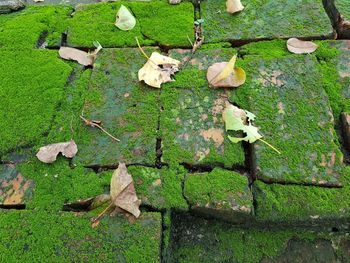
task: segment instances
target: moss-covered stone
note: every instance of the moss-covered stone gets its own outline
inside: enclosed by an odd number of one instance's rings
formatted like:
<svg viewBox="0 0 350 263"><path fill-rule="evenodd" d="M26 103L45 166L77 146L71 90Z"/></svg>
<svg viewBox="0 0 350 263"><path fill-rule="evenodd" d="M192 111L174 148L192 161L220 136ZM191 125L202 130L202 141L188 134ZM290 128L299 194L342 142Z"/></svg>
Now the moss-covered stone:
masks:
<svg viewBox="0 0 350 263"><path fill-rule="evenodd" d="M119 162L148 164L153 165L156 159L156 142L159 110L158 105L158 98L159 90L149 87L138 81L138 70L142 67L146 60L137 49L110 49L102 50L99 54L91 78L89 91L86 97L83 114L85 118L92 120L97 120L102 121L102 125L109 133L118 138L120 142L114 140L99 129L87 126L81 121L77 131L76 142L79 147L79 151L75 159L85 165L115 165ZM144 50L150 54L151 49Z"/></svg>
<svg viewBox="0 0 350 263"><path fill-rule="evenodd" d="M182 184L184 179L185 171L180 168L175 169L165 168L160 169L138 166L130 166L128 169L133 178L137 195L142 200L142 204L150 206L157 209L164 209L169 208L187 210L187 204L182 194Z"/></svg>
<svg viewBox="0 0 350 263"><path fill-rule="evenodd" d="M226 0L204 0L201 5L204 22L203 26L204 28L205 41L209 43L227 41L235 41L255 39L278 38L301 37L331 37L333 33L331 23L322 5L322 1L309 0L305 1L294 0L288 1L262 0L242 0L242 4L246 7L243 11L232 15L226 12Z"/></svg>
<svg viewBox="0 0 350 263"><path fill-rule="evenodd" d="M36 48L38 44L46 46L56 46L60 45L61 38L61 34L64 33L67 27L67 20L72 10L70 7L60 6L30 6L20 12L13 13L0 16L0 49L3 48L16 50L21 49L29 49ZM42 37L41 41L38 40Z"/></svg>
<svg viewBox="0 0 350 263"><path fill-rule="evenodd" d="M248 185L248 181L246 177L232 171L215 168L211 173L196 173L187 175L185 183L184 194L192 209L198 212L215 217L230 221L238 222L246 220L253 211L253 197Z"/></svg>
<svg viewBox="0 0 350 263"><path fill-rule="evenodd" d="M137 46L135 38L136 36L142 45L153 45L155 44L169 46L189 46L188 36L190 39L194 39L193 20L194 12L192 3L187 2L176 5L170 5L164 0L140 2L126 2L94 4L79 6L78 7L73 17L70 21L68 33L68 44L71 46L92 46L92 42L96 40L100 42L103 47L112 47ZM114 25L116 18L116 13L122 4L129 8L133 13L137 21L135 28L129 31L122 31Z"/></svg>
<svg viewBox="0 0 350 263"><path fill-rule="evenodd" d="M345 20L349 21L350 19L350 8L349 3L345 0L334 0L335 5L340 14L344 17Z"/></svg>
<svg viewBox="0 0 350 263"><path fill-rule="evenodd" d="M17 170L15 164L4 164L0 166L0 204L9 206L18 205L24 205L27 201L31 199L34 186L34 181L28 180L21 175Z"/></svg>
<svg viewBox="0 0 350 263"><path fill-rule="evenodd" d="M0 261L5 262L65 262L69 261L86 262L160 262L161 217L160 213L143 213L139 219L133 224L130 224L123 216L106 217L102 220L98 227L93 229L88 215L79 215L72 213L50 213L42 211L0 211L0 220L2 227L0 231Z"/></svg>
<svg viewBox="0 0 350 263"><path fill-rule="evenodd" d="M62 60L57 57L57 51L37 50L10 51L6 49L0 49L1 64L0 65L0 95L1 99L0 108L0 121L4 127L0 132L0 155L16 148L35 144L42 136L50 130L51 124L54 117L63 97L66 83L72 68Z"/></svg>
<svg viewBox="0 0 350 263"><path fill-rule="evenodd" d="M231 49L223 49L219 50L210 50L198 51L193 55L190 50L170 50L170 56L182 61L181 70L175 75L175 82L168 83L162 87L161 98L162 109L160 121L160 128L162 140L163 161L168 162L213 165L220 165L228 167L244 164L244 152L241 144L234 144L230 142L225 134L221 113L225 106L227 99L232 92L228 90L215 89L209 88L206 78L206 72L208 67L215 62L228 61L233 55L235 51Z"/></svg>
<svg viewBox="0 0 350 263"><path fill-rule="evenodd" d="M322 75L318 68L317 60L310 56L293 56L264 59L254 57L245 56L242 64L248 75L246 83L238 89L232 100L249 110L257 116L255 123L258 127L265 140L280 150L283 154L278 154L266 145L261 142L254 143L254 166L258 179L270 182L305 183L319 185L339 185L339 173L342 165L343 157L337 144L337 139L334 129L333 115L327 95L323 88Z"/></svg>
<svg viewBox="0 0 350 263"><path fill-rule="evenodd" d="M262 182L256 181L253 186L254 195L256 204L256 217L258 220L275 221L284 223L289 222L297 222L305 224L317 223L317 221L324 220L332 221L347 220L350 218L350 206L348 201L350 197L349 174L350 169L346 168L344 174L343 188L325 188L314 186L285 185L275 184L265 184Z"/></svg>
<svg viewBox="0 0 350 263"><path fill-rule="evenodd" d="M181 215L177 215L173 220L173 246L172 262L243 262L247 263L270 262L311 262L315 263L322 262L348 262L349 237L346 233L316 232L305 229L296 229L270 230L262 228L258 229L253 227L246 229L211 220L210 221L195 217Z"/></svg>

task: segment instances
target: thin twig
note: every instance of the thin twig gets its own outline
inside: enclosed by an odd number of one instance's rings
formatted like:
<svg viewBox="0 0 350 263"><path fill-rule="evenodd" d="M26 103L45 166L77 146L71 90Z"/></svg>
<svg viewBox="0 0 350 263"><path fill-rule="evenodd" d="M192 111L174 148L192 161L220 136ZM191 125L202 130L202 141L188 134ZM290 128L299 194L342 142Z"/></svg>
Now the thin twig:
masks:
<svg viewBox="0 0 350 263"><path fill-rule="evenodd" d="M187 38L189 42L190 43L192 48L193 48L193 43L188 35L187 34Z"/></svg>
<svg viewBox="0 0 350 263"><path fill-rule="evenodd" d="M268 146L274 150L279 154L281 154L281 152L273 146L264 140L260 138L259 140L264 143Z"/></svg>
<svg viewBox="0 0 350 263"><path fill-rule="evenodd" d="M108 211L114 204L113 202L110 202L110 204L96 217L92 219L93 226L97 226L99 221L101 220L101 219Z"/></svg>
<svg viewBox="0 0 350 263"><path fill-rule="evenodd" d="M114 140L118 142L120 142L120 140L115 137L108 132L97 123L93 121L85 119L81 114L80 117L83 121L84 121L86 125L93 127L97 127Z"/></svg>

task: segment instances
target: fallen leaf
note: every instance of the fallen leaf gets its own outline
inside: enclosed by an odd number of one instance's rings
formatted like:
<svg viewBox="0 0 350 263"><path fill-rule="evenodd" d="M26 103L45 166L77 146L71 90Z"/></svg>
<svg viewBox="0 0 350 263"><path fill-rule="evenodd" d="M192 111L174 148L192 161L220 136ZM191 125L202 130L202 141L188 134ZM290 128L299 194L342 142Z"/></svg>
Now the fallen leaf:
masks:
<svg viewBox="0 0 350 263"><path fill-rule="evenodd" d="M238 87L243 84L244 84L246 79L246 75L245 71L241 68L235 68L236 56L235 54L229 62L225 62L215 63L208 68L207 75L207 79L211 87L221 87L225 88L232 87Z"/></svg>
<svg viewBox="0 0 350 263"><path fill-rule="evenodd" d="M143 67L139 70L138 75L139 81L144 81L148 85L153 87L160 88L162 83L170 82L174 80L171 79L171 75L173 75L179 70L178 68L180 61L171 58L160 54L157 52L153 52L151 56Z"/></svg>
<svg viewBox="0 0 350 263"><path fill-rule="evenodd" d="M68 158L72 158L77 154L78 150L76 143L72 140L71 141L52 144L45 146L40 148L36 156L39 160L45 163L53 163L56 159L58 154L60 153L64 156Z"/></svg>
<svg viewBox="0 0 350 263"><path fill-rule="evenodd" d="M225 109L223 113L223 119L225 123L225 127L226 131L243 131L246 135L245 137L239 138L228 135L228 137L232 142L237 143L241 141L248 141L250 144L263 137L258 133L258 128L253 126L250 121L254 121L255 115L247 111L240 109L230 103Z"/></svg>
<svg viewBox="0 0 350 263"><path fill-rule="evenodd" d="M232 14L238 12L242 11L244 8L245 7L241 4L241 0L227 0L226 4L227 12Z"/></svg>
<svg viewBox="0 0 350 263"><path fill-rule="evenodd" d="M130 30L134 28L136 24L136 20L130 11L123 5L122 4L117 13L116 18L115 26L124 31L126 31Z"/></svg>
<svg viewBox="0 0 350 263"><path fill-rule="evenodd" d="M295 54L305 54L312 53L317 50L318 46L318 45L310 41L303 41L296 38L291 38L287 40L287 47L289 51Z"/></svg>
<svg viewBox="0 0 350 263"><path fill-rule="evenodd" d="M33 0L33 2L37 3L38 2L44 2L44 0Z"/></svg>
<svg viewBox="0 0 350 263"><path fill-rule="evenodd" d="M120 208L132 214L137 218L139 217L140 213L139 207L141 203L141 200L137 198L137 197L133 182L131 175L128 172L125 163L119 163L118 167L113 174L111 181L110 189L110 193L111 199L115 206Z"/></svg>
<svg viewBox="0 0 350 263"><path fill-rule="evenodd" d="M96 48L93 52L89 53L75 48L67 47L60 47L59 52L60 57L67 60L72 60L76 61L80 64L86 66L88 66L93 65L96 58L97 54L102 48L101 44L97 41L94 41L93 45L94 44Z"/></svg>

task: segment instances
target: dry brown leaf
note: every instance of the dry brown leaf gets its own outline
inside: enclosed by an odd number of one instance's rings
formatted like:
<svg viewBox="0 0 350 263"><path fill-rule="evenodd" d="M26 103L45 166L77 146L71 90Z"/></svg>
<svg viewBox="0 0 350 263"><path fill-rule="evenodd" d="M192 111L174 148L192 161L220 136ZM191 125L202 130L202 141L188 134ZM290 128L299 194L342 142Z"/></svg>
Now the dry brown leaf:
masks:
<svg viewBox="0 0 350 263"><path fill-rule="evenodd" d="M93 64L93 59L87 52L77 49L69 47L60 47L59 52L60 57L67 60L74 60L78 62L80 64L86 66L88 66Z"/></svg>
<svg viewBox="0 0 350 263"><path fill-rule="evenodd" d="M139 217L140 213L139 207L141 203L141 200L137 198L136 192L134 186L133 181L131 176L128 172L125 163L119 163L118 167L113 174L111 181L111 186L110 193L111 199L114 205L132 214L137 218Z"/></svg>
<svg viewBox="0 0 350 263"><path fill-rule="evenodd" d="M160 54L157 52L153 52L151 56L148 60L146 64L139 70L138 75L139 81L144 81L148 85L153 87L160 88L162 83L173 81L170 76L173 75L179 70L178 68L180 61L171 58Z"/></svg>
<svg viewBox="0 0 350 263"><path fill-rule="evenodd" d="M227 12L232 14L238 12L242 11L244 8L245 7L241 4L241 0L227 0L226 4Z"/></svg>
<svg viewBox="0 0 350 263"><path fill-rule="evenodd" d="M58 154L60 153L64 156L68 158L72 158L77 154L78 150L76 143L72 140L68 142L57 143L48 145L40 148L36 156L39 160L45 163L53 163L56 159Z"/></svg>
<svg viewBox="0 0 350 263"><path fill-rule="evenodd" d="M287 42L287 47L289 51L295 54L305 54L312 53L317 50L318 46L318 45L310 41L303 41L296 38L289 38Z"/></svg>
<svg viewBox="0 0 350 263"><path fill-rule="evenodd" d="M207 79L211 87L221 87L226 88L233 87L237 87L245 83L246 77L245 71L241 68L235 68L236 55L234 56L233 56L229 62L225 62L215 63L211 66L208 68L207 75Z"/></svg>

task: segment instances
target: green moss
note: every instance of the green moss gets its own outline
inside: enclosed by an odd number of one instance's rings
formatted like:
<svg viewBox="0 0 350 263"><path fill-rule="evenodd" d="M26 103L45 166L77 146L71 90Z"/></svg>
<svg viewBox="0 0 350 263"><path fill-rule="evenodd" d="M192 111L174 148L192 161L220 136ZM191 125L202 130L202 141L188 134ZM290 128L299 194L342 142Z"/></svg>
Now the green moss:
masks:
<svg viewBox="0 0 350 263"><path fill-rule="evenodd" d="M37 141L46 133L50 130L53 119L64 95L64 90L67 80L72 68L62 60L57 58L57 51L35 50L32 51L28 50L19 52L0 49L0 54L2 62L0 66L0 95L2 99L0 106L0 121L4 127L0 132L1 141L0 144L0 154L19 147L31 145Z"/></svg>
<svg viewBox="0 0 350 263"><path fill-rule="evenodd" d="M162 1L146 2L126 2L94 4L85 5L79 7L70 22L68 34L68 43L72 46L92 46L92 42L97 40L105 47L112 47L137 46L135 38L136 36L142 45L155 45L153 44L176 46L190 46L187 36L193 40L193 7L191 3L183 3L179 5L169 5L166 0ZM115 26L116 14L122 3L133 12L137 20L135 28L129 31L122 31Z"/></svg>
<svg viewBox="0 0 350 263"><path fill-rule="evenodd" d="M328 17L323 8L321 1L308 0L302 2L295 0L282 2L271 0L242 0L242 3L245 7L244 11L232 15L226 12L225 0L204 0L201 4L202 16L204 20L204 30L205 42L210 43L228 41L257 39L276 38L285 38L297 36L301 37L322 36L330 37L332 34L332 27Z"/></svg>
<svg viewBox="0 0 350 263"><path fill-rule="evenodd" d="M287 49L285 40L274 40L270 41L264 41L254 42L243 46L238 49L238 54L244 58L247 59L254 59L261 58L266 59L279 58L287 56L292 54L287 50Z"/></svg>
<svg viewBox="0 0 350 263"><path fill-rule="evenodd" d="M221 210L231 209L237 212L249 213L252 208L252 195L248 186L248 181L246 177L232 171L224 170L216 167L212 172L208 173L190 174L186 177L184 192L186 198L192 206L206 207Z"/></svg>
<svg viewBox="0 0 350 263"><path fill-rule="evenodd" d="M259 179L271 182L287 182L334 185L339 184L339 172L342 165L343 156L336 142L337 138L334 129L333 116L327 94L322 87L322 75L319 71L316 59L311 56L292 56L270 59L252 59L247 55L240 65L247 71L247 82L240 87L231 99L256 115L255 125L259 127L260 132L266 140L282 152L280 155L259 141L254 144L257 175Z"/></svg>
<svg viewBox="0 0 350 263"><path fill-rule="evenodd" d="M39 38L43 35L47 35L45 42L50 46L58 46L61 39L61 35L66 30L68 15L72 12L72 8L63 6L30 6L22 11L10 14L0 16L0 48L13 49L13 50L24 49L36 48Z"/></svg>
<svg viewBox="0 0 350 263"><path fill-rule="evenodd" d="M350 195L350 185L348 184L350 171L347 167L343 172L343 181L347 184L342 188L326 188L311 186L283 185L275 184L268 185L258 181L254 183L253 188L257 206L256 213L257 220L262 220L284 222L294 222L303 221L308 223L322 219L331 220L348 219L350 215L350 208L348 200Z"/></svg>
<svg viewBox="0 0 350 263"><path fill-rule="evenodd" d="M165 168L161 169L151 168L139 166L129 166L129 171L132 175L135 183L135 187L137 194L141 199L143 204L149 205L155 208L160 209L170 208L187 210L187 204L182 195L182 181L183 181L185 172L179 168L175 169Z"/></svg>
<svg viewBox="0 0 350 263"><path fill-rule="evenodd" d="M347 20L350 20L350 10L348 2L345 0L336 0L334 1L336 6L336 7L341 15Z"/></svg>
<svg viewBox="0 0 350 263"><path fill-rule="evenodd" d="M175 82L168 83L162 87L161 99L162 108L160 122L160 128L162 140L163 160L169 163L176 163L205 164L214 165L221 164L227 167L231 167L235 164L244 164L244 152L241 144L232 144L225 135L224 129L224 125L221 118L221 112L225 104L225 97L234 92L229 90L213 89L209 88L206 78L206 72L208 67L215 62L228 61L235 53L235 49L216 49L214 50L199 50L193 55L190 50L170 50L170 56L181 61L181 70L175 76Z"/></svg>
<svg viewBox="0 0 350 263"><path fill-rule="evenodd" d="M62 210L63 204L96 196L103 193L109 187L110 181L111 173L106 173L96 174L92 171L82 167L78 166L73 169L69 167L69 162L63 158L65 157L59 157L55 163L47 165L36 160L32 160L31 162L21 164L18 169L23 176L27 179L33 180L35 185L33 193L33 199L26 203L26 208L31 209L40 209L58 211Z"/></svg>
<svg viewBox="0 0 350 263"><path fill-rule="evenodd" d="M73 213L49 213L42 211L1 211L0 216L1 225L7 225L0 230L1 237L0 250L0 260L8 262L40 262L44 261L57 262L77 261L110 262L159 262L159 247L161 227L161 218L159 213L144 213L134 224L130 224L125 218L119 216L106 218L102 220L98 227L94 229L91 226L90 218L86 216L78 216Z"/></svg>
<svg viewBox="0 0 350 263"><path fill-rule="evenodd" d="M139 82L137 76L138 71L146 61L144 57L139 53L138 49L127 48L123 49L110 49L102 50L97 59L97 64L92 73L89 88L85 98L84 109L84 115L86 119L98 120L102 121L103 126L109 133L118 138L121 142L117 142L98 129L87 126L81 121L75 132L74 138L79 146L79 151L75 160L78 163L82 163L85 165L111 165L116 164L121 161L128 163L137 163L153 165L156 159L155 147L156 143L159 110L158 105L158 98L159 90L147 86L143 83ZM156 49L144 49L148 53Z"/></svg>

